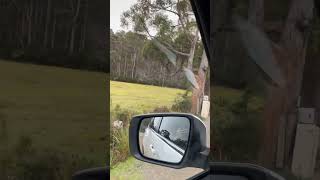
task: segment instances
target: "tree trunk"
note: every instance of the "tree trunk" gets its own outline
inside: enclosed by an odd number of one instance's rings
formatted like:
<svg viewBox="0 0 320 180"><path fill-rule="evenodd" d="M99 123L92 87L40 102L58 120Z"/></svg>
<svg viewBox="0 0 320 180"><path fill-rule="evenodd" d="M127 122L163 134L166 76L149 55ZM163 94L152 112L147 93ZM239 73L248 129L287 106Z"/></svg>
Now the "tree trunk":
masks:
<svg viewBox="0 0 320 180"><path fill-rule="evenodd" d="M33 0L31 0L30 4L27 10L28 12L27 16L28 24L28 28L27 41L27 45L30 46L32 39L32 22L33 18L32 20L33 16L32 17L33 13Z"/></svg>
<svg viewBox="0 0 320 180"><path fill-rule="evenodd" d="M80 49L79 49L80 51L85 48L86 36L87 21L88 17L88 2L89 4L88 0L85 1L86 5L85 8L83 24L82 33L80 45Z"/></svg>
<svg viewBox="0 0 320 180"><path fill-rule="evenodd" d="M199 114L201 110L201 105L204 94L204 92L206 81L206 74L208 67L208 59L207 59L205 51L203 51L202 57L199 69L198 68L198 73L196 77L198 85L199 85L199 89L193 88L192 95L192 105L191 112L195 114Z"/></svg>
<svg viewBox="0 0 320 180"><path fill-rule="evenodd" d="M51 47L53 50L55 43L55 37L56 23L57 19L56 21L56 15L54 15L52 28L52 32L51 36L52 34L51 39Z"/></svg>
<svg viewBox="0 0 320 180"><path fill-rule="evenodd" d="M74 44L76 31L77 25L77 21L79 14L81 2L81 0L77 0L76 11L75 9L74 15L72 19L72 24L70 38L69 54L70 55L72 55L74 52Z"/></svg>
<svg viewBox="0 0 320 180"><path fill-rule="evenodd" d="M131 79L134 79L136 64L136 60L137 54L136 53L138 52L134 52L133 59L133 63L132 70Z"/></svg>
<svg viewBox="0 0 320 180"><path fill-rule="evenodd" d="M124 59L125 57L124 65L123 78L126 79L127 63L127 57L126 55L125 55Z"/></svg>
<svg viewBox="0 0 320 180"><path fill-rule="evenodd" d="M51 0L48 0L47 9L46 19L45 23L46 23L45 27L45 31L44 36L43 46L46 47L48 42L49 29L49 25L51 17L50 18L51 12Z"/></svg>
<svg viewBox="0 0 320 180"><path fill-rule="evenodd" d="M296 123L296 118L288 118L289 114L296 111L296 103L300 92L303 69L305 60L308 29L300 29L299 24L306 22L305 20L311 20L313 12L313 0L307 0L303 1L299 0L292 0L292 3L283 33L281 44L283 50L282 54L288 54L287 58L276 57L280 64L284 64L283 72L286 74L286 85L284 88L274 87L276 86L270 87L270 94L266 103L264 114L264 131L261 152L262 163L268 167L274 167L276 146L277 142L277 137L279 129L277 128L284 128L288 126L295 127ZM294 131L290 130L285 132L286 137L284 154L286 155L285 160L285 164L289 167L292 156L291 144L293 144ZM283 127L279 127L280 121L283 125ZM281 122L282 118L285 122Z"/></svg>
<svg viewBox="0 0 320 180"><path fill-rule="evenodd" d="M22 48L25 48L25 40L26 24L26 11L24 10L22 10L21 15L21 44Z"/></svg>
<svg viewBox="0 0 320 180"><path fill-rule="evenodd" d="M191 46L190 53L188 59L188 61L187 68L191 70L191 72L193 68L193 64L194 56L195 52L198 39L198 30L196 30L194 38L192 42L191 41Z"/></svg>
<svg viewBox="0 0 320 180"><path fill-rule="evenodd" d="M69 55L72 55L74 51L74 45L75 37L76 29L76 25L72 25L70 37L70 42L69 51Z"/></svg>

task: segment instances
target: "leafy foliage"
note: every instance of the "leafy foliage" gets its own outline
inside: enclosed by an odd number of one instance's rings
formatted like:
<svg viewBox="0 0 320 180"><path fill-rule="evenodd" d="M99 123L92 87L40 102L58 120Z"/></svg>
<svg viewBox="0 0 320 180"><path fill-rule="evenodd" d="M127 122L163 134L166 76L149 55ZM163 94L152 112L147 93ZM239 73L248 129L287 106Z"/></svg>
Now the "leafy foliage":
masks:
<svg viewBox="0 0 320 180"><path fill-rule="evenodd" d="M129 10L123 13L121 19L122 25L127 27L131 24L135 32L144 33L150 38L153 39L154 44L161 52L165 54L168 60L175 66L177 65L177 55L185 56L180 60L188 62L188 67L192 69L186 73L188 81L193 80L189 78L193 76L192 65L194 57L194 49L196 49L197 43L195 38L198 34L194 15L189 1L185 0L180 1L170 0L157 0L153 1L145 0L138 0L138 2L132 6ZM173 20L173 18L168 18L169 14L175 16L177 20ZM184 63L181 63L180 69L181 71ZM195 81L191 81L191 85L195 85ZM175 45L177 45L179 50L175 49ZM181 47L181 42L185 42Z"/></svg>
<svg viewBox="0 0 320 180"><path fill-rule="evenodd" d="M5 180L9 178L12 179L37 180L47 179L50 180L67 180L77 171L94 166L93 162L76 154L71 155L58 151L54 149L39 149L35 148L33 144L33 140L28 136L21 136L17 144L13 147L13 151L11 151L4 157L0 158L1 163L0 170L0 178Z"/></svg>
<svg viewBox="0 0 320 180"><path fill-rule="evenodd" d="M180 112L189 112L191 108L191 99L190 92L188 91L184 92L186 93L181 94L176 98L174 103L171 108L173 110L171 111Z"/></svg>
<svg viewBox="0 0 320 180"><path fill-rule="evenodd" d="M259 145L259 134L260 122L259 115L262 111L262 105L263 103L253 96L251 92L247 89L241 96L236 99L232 101L223 97L215 98L213 102L213 113L215 118L214 121L215 123L213 132L214 132L215 149L214 150L214 159L238 161L244 161L248 162L256 159L257 154Z"/></svg>

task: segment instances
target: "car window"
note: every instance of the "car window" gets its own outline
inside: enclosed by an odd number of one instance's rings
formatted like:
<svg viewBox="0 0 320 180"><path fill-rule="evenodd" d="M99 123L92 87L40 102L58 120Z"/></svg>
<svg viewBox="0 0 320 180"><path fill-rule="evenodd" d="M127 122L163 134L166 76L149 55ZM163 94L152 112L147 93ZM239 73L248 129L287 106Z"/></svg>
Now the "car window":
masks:
<svg viewBox="0 0 320 180"><path fill-rule="evenodd" d="M221 21L213 21L212 25L214 37L212 43L214 47L212 61L213 69L211 94L213 103L213 126L211 147L214 161L242 162L257 164L271 169L275 169L287 179L299 179L303 177L307 179L319 179L320 170L317 166L320 162L316 155L320 153L319 148L314 148L319 141L319 136L312 136L313 133L319 133L319 123L315 117L320 107L318 96L319 84L315 77L319 77L319 71L315 72L319 67L316 62L319 56L320 44L315 44L312 40L318 38L319 34L311 33L320 25L319 14L313 14L314 4L310 1L274 1L258 6L253 3L244 3L244 1L233 1L229 5L217 6L212 10L217 18L221 17L222 12L230 14L230 18L221 18ZM275 22L283 22L284 27L272 30L264 24L271 20ZM301 22L300 17L304 17L305 26L310 28L305 30L293 25ZM233 26L233 30L228 30L226 24ZM221 34L218 29L223 29Z"/></svg>
<svg viewBox="0 0 320 180"><path fill-rule="evenodd" d="M162 117L155 117L151 122L150 128L157 132L159 128L161 121Z"/></svg>
<svg viewBox="0 0 320 180"><path fill-rule="evenodd" d="M190 122L185 120L187 119L184 117L164 117L162 120L161 125L159 131L160 135L174 143L176 145L184 150L186 149L188 141L190 126Z"/></svg>

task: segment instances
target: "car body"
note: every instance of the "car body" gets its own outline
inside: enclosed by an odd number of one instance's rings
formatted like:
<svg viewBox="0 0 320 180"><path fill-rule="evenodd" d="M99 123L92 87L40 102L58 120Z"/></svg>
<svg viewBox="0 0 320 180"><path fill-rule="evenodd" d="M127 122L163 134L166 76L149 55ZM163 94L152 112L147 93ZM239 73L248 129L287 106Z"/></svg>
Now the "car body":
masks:
<svg viewBox="0 0 320 180"><path fill-rule="evenodd" d="M179 163L183 157L188 142L188 138L190 129L189 123L184 123L184 127L179 127L175 128L167 129L165 127L174 123L178 123L179 119L175 119L174 121L167 117L155 117L150 120L150 122L145 130L144 134L142 138L142 145L140 149L145 156L154 159L158 159L164 161L169 159L171 163Z"/></svg>

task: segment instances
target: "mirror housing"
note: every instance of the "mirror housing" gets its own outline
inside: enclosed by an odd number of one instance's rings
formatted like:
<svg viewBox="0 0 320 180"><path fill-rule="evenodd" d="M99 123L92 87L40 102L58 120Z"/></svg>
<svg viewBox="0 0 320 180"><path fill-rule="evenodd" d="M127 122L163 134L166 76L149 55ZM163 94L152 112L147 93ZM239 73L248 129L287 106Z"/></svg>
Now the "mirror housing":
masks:
<svg viewBox="0 0 320 180"><path fill-rule="evenodd" d="M129 134L129 141L130 151L133 156L138 159L142 161L163 166L179 169L179 168L190 167L195 167L204 169L208 167L208 160L209 148L206 144L206 128L202 120L195 116L191 114L181 113L152 113L150 114L140 115L133 117L130 123ZM144 118L161 117L168 117L166 116L175 117L184 117L190 119L190 129L189 140L188 145L183 158L180 163L172 163L160 161L148 158L142 155L139 144L139 132L140 124Z"/></svg>

